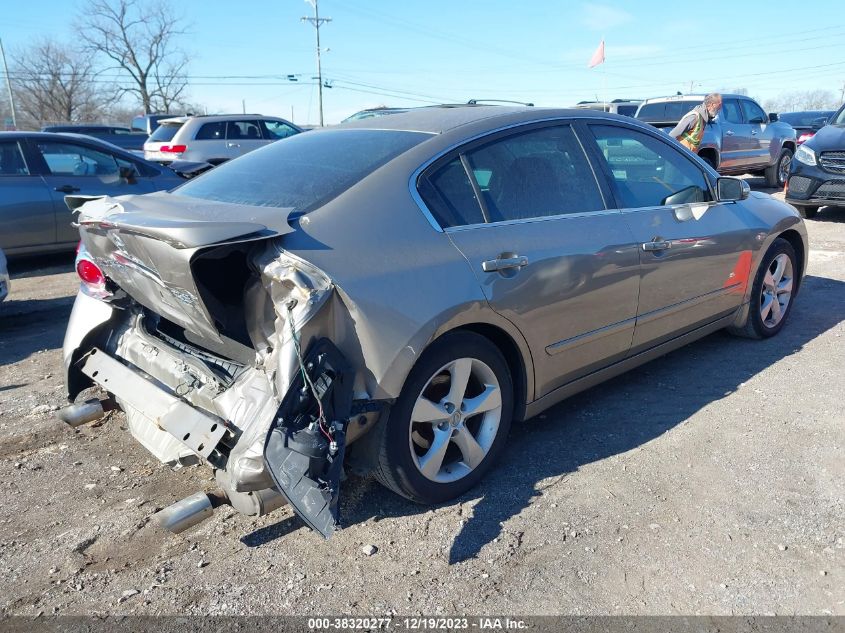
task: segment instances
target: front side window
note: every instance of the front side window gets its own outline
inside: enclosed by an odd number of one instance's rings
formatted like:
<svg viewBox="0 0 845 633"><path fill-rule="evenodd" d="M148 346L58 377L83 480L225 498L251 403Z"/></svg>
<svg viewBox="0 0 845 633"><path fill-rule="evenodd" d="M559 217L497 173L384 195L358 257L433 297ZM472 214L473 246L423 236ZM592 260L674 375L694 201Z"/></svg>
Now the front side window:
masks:
<svg viewBox="0 0 845 633"><path fill-rule="evenodd" d="M711 201L710 188L703 172L677 149L667 142L635 130L614 126L590 125L601 153L606 162L621 208L649 207Z"/></svg>
<svg viewBox="0 0 845 633"><path fill-rule="evenodd" d="M768 122L768 118L765 113L755 102L743 99L741 103L747 122L754 124L760 124Z"/></svg>
<svg viewBox="0 0 845 633"><path fill-rule="evenodd" d="M0 143L0 176L11 176L30 175L19 145L16 141L5 141Z"/></svg>
<svg viewBox="0 0 845 633"><path fill-rule="evenodd" d="M66 143L60 143L45 141L39 141L36 146L43 157L52 175L73 176L88 176L119 175L119 166L114 156L85 146Z"/></svg>
<svg viewBox="0 0 845 633"><path fill-rule="evenodd" d="M286 123L279 121L265 121L259 121L264 133L264 138L271 140L283 139L298 133L298 130Z"/></svg>

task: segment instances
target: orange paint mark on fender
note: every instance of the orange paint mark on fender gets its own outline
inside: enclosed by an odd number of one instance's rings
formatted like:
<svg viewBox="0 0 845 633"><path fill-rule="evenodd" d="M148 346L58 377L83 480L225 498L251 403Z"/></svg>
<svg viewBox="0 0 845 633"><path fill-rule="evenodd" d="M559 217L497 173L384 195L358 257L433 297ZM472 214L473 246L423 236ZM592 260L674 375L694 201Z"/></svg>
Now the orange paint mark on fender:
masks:
<svg viewBox="0 0 845 633"><path fill-rule="evenodd" d="M752 250L746 250L741 252L737 261L732 271L722 286L726 288L737 285L731 289L731 293L740 294L744 295L750 282L752 259Z"/></svg>

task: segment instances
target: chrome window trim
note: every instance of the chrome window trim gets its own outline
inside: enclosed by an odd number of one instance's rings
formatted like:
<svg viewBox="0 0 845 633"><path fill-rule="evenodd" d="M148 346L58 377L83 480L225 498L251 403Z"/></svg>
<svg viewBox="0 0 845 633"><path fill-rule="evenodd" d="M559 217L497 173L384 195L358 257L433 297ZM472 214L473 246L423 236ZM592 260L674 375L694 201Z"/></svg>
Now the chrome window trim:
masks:
<svg viewBox="0 0 845 633"><path fill-rule="evenodd" d="M540 222L582 218L587 217L594 217L604 215L621 215L621 210L617 209L603 209L605 210L571 213L565 213L549 216L540 216L529 218L506 220L491 223L473 224L449 227L443 230L447 234L479 229L499 227L509 225L519 225Z"/></svg>
<svg viewBox="0 0 845 633"><path fill-rule="evenodd" d="M441 227L425 204L417 189L417 182L421 174L436 161L458 148L484 137L520 127L530 126L543 123L564 122L573 125L573 132L583 151L596 181L600 194L606 206L608 204L589 157L583 145L583 141L579 136L573 124L577 121L606 121L619 123L618 119L605 116L591 116L586 119L578 116L569 115L542 118L510 124L489 130L464 139L439 152L428 159L413 171L409 179L408 187L410 195L434 230L443 233L452 229L499 225L510 223L521 223L544 219L557 219L561 217L573 217L577 215L618 212L618 209L607 209L576 214L562 214L558 216L544 216L540 218L535 218L500 222L489 224L470 224L459 227ZM649 127L635 119L624 122L647 131Z"/></svg>

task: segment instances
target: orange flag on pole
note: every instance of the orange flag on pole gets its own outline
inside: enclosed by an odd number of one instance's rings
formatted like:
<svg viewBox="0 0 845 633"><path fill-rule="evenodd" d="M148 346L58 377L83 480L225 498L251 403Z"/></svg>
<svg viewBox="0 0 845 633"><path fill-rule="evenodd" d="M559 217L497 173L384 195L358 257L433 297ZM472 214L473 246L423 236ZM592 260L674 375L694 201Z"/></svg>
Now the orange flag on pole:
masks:
<svg viewBox="0 0 845 633"><path fill-rule="evenodd" d="M603 39L602 39L598 47L592 56L588 64L588 68L594 67L604 62L605 60L605 43Z"/></svg>

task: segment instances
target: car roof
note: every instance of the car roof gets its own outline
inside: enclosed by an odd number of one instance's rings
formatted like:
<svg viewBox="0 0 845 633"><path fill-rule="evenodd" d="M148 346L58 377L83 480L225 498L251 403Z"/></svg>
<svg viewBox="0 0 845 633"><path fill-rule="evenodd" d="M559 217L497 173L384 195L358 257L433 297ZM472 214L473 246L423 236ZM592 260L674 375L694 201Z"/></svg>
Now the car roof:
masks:
<svg viewBox="0 0 845 633"><path fill-rule="evenodd" d="M604 118L612 117L621 121L629 122L630 118L594 110L570 108L545 108L518 106L475 105L446 105L415 108L406 112L348 122L332 129L376 129L410 131L440 134L462 126L482 121L500 119L503 125L563 117L583 118L588 117Z"/></svg>
<svg viewBox="0 0 845 633"><path fill-rule="evenodd" d="M685 95L677 95L661 97L650 98L643 101L642 105L661 102L682 101L703 101L707 95L705 94L687 94ZM729 98L742 99L747 99L752 100L751 96L731 93L719 93L723 99Z"/></svg>
<svg viewBox="0 0 845 633"><path fill-rule="evenodd" d="M259 119L269 119L286 120L280 117L255 113L248 113L246 114L230 114L208 115L174 116L158 120L159 124L174 123L185 123L194 120L206 122L212 122L234 120L242 120L246 118Z"/></svg>

